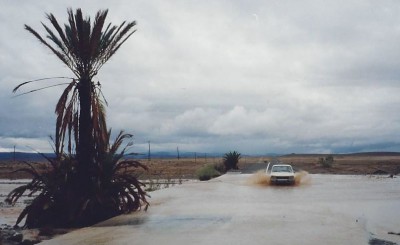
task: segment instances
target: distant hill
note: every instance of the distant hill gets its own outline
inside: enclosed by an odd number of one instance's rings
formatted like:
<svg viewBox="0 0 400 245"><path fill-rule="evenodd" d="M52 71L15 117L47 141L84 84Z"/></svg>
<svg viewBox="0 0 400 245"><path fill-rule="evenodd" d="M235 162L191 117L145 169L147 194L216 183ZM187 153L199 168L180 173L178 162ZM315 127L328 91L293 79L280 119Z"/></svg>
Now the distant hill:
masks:
<svg viewBox="0 0 400 245"><path fill-rule="evenodd" d="M37 153L31 153L19 152L15 152L15 156L13 152L12 153L8 152L0 152L0 160L13 160L15 159L17 161L45 161L45 158L39 154ZM49 157L53 157L54 155L54 153L46 153L45 155Z"/></svg>
<svg viewBox="0 0 400 245"><path fill-rule="evenodd" d="M13 152L0 152L0 161L11 161L15 159L17 161L47 161L41 154L35 153L15 152L15 157ZM179 154L179 158L194 158L195 156L198 158L222 157L224 153L213 153L187 152L183 152ZM158 159L162 158L165 159L170 159L177 158L177 152L151 152L151 158ZM148 159L148 152L145 153L137 153L125 156L129 159L135 158L133 159ZM54 153L44 153L48 157L55 157Z"/></svg>
<svg viewBox="0 0 400 245"><path fill-rule="evenodd" d="M400 152L361 152L357 153L349 153L339 154L335 153L331 154L299 154L293 153L291 154L281 155L281 157L302 157L300 156L307 157L321 157L329 155L338 156L400 156Z"/></svg>
<svg viewBox="0 0 400 245"><path fill-rule="evenodd" d="M246 155L242 154L242 157L255 157L259 156L282 157L323 157L328 155L339 156L400 156L400 152L362 152L358 153L336 154L299 154L293 153L291 154L281 155L273 153L263 154L253 154ZM37 153L33 153L15 152L15 161L47 161L44 157ZM195 156L198 158L214 158L223 157L224 153L185 152L179 154L180 158L194 158ZM173 159L178 157L176 152L168 152L151 152L151 159ZM14 160L14 152L0 152L0 161L10 161ZM148 159L148 152L144 153L138 153L126 156L126 158L135 159ZM54 153L45 153L46 156L50 157L54 157Z"/></svg>
<svg viewBox="0 0 400 245"><path fill-rule="evenodd" d="M400 152L362 152L360 153L355 153L346 154L344 155L354 156L352 155L357 156L400 156Z"/></svg>

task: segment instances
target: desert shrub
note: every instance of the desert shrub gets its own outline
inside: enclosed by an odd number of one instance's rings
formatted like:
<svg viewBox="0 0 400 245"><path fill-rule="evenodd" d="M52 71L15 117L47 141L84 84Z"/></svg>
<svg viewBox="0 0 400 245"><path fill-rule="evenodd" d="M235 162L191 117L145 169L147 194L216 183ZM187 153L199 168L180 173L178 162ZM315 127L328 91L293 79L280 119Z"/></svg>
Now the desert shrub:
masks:
<svg viewBox="0 0 400 245"><path fill-rule="evenodd" d="M334 157L331 155L329 155L324 158L319 158L318 163L323 167L328 168L332 167L332 166L334 162Z"/></svg>
<svg viewBox="0 0 400 245"><path fill-rule="evenodd" d="M159 179L153 180L154 179L150 179L148 183L147 185L146 183L146 187L145 191L147 192L151 192L154 191L159 190L163 187L160 186L163 184L161 184Z"/></svg>
<svg viewBox="0 0 400 245"><path fill-rule="evenodd" d="M199 180L203 181L212 179L213 178L217 177L221 175L221 173L215 169L215 166L217 166L213 164L210 164L206 165L197 170L196 175L197 176Z"/></svg>
<svg viewBox="0 0 400 245"><path fill-rule="evenodd" d="M231 152L229 152L225 154L223 158L223 162L225 167L225 170L228 171L232 169L236 170L238 169L238 165L237 167L240 157L241 159L241 154L235 151Z"/></svg>
<svg viewBox="0 0 400 245"><path fill-rule="evenodd" d="M215 162L214 167L218 172L222 173L225 173L226 171L225 166L223 162L219 162L221 163L216 163Z"/></svg>

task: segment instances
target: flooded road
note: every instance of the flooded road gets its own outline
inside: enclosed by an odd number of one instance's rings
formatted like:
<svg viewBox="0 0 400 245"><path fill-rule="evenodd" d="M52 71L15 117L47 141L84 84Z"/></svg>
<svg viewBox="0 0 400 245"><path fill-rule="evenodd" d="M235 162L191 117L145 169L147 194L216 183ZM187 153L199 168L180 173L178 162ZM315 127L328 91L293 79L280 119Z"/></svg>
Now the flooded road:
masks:
<svg viewBox="0 0 400 245"><path fill-rule="evenodd" d="M2 179L1 181L0 179L0 225L5 224L10 225L14 225L19 214L25 206L26 205L26 201L32 198L28 198L27 195L24 195L20 198L15 206L11 206L5 203L5 200L10 191L20 186L29 182L30 181L26 179L12 180L6 180Z"/></svg>
<svg viewBox="0 0 400 245"><path fill-rule="evenodd" d="M400 244L400 236L387 234L390 232L400 232L400 178L392 178L360 176L326 175L310 175L307 184L292 186L272 186L255 184L248 181L255 175L247 174L227 174L219 178L206 182L189 182L170 188L152 192L151 205L148 211L116 217L93 227L78 230L42 243L43 244L161 244L165 245L198 244L305 244L309 245L332 244L368 244L369 240L376 238Z"/></svg>

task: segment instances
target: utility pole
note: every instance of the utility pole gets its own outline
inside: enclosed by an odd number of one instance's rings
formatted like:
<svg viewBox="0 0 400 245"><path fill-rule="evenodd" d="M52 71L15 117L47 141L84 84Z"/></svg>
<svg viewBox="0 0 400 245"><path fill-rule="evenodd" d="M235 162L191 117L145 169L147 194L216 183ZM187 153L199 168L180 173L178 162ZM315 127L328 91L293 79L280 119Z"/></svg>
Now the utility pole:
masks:
<svg viewBox="0 0 400 245"><path fill-rule="evenodd" d="M195 163L196 165L197 156L196 151L194 154Z"/></svg>
<svg viewBox="0 0 400 245"><path fill-rule="evenodd" d="M14 145L13 159L14 163L16 160L16 146Z"/></svg>
<svg viewBox="0 0 400 245"><path fill-rule="evenodd" d="M148 141L148 161L152 160L151 159L151 152L150 141Z"/></svg>
<svg viewBox="0 0 400 245"><path fill-rule="evenodd" d="M180 159L179 148L177 145L177 155L178 161Z"/></svg>

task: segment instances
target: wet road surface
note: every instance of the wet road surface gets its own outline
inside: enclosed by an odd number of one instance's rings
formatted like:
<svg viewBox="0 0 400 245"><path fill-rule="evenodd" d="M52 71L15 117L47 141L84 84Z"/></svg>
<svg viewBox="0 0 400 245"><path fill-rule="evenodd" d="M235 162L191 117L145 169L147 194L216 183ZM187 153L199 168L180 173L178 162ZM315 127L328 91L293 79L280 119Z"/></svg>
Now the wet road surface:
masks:
<svg viewBox="0 0 400 245"><path fill-rule="evenodd" d="M311 175L311 182L297 186L280 186L276 187L248 184L253 175L232 173L207 182L190 182L151 193L151 205L148 211L115 217L94 227L81 229L42 243L45 244L161 244L165 245L202 244L301 244L368 244L370 240L376 238L400 244L400 236L387 234L390 232L400 232L400 178L392 178L361 176L327 175Z"/></svg>

